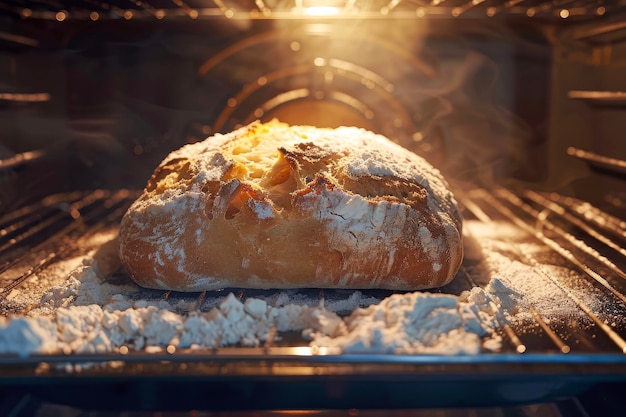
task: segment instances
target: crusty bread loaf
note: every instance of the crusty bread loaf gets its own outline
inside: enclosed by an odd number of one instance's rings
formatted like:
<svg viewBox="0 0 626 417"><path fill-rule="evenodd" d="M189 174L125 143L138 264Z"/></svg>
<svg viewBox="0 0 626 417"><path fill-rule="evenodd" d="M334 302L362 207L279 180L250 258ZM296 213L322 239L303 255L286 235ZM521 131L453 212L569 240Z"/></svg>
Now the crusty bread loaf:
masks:
<svg viewBox="0 0 626 417"><path fill-rule="evenodd" d="M132 279L144 287L181 291L200 291L230 287L253 288L378 288L404 290L436 287L448 283L454 276L462 261L461 218L454 198L441 174L424 160L382 136L354 127L331 129L288 125L274 121L264 124L256 122L225 135L219 134L171 153L153 173L142 196L129 208L122 221L120 232L120 256Z"/></svg>

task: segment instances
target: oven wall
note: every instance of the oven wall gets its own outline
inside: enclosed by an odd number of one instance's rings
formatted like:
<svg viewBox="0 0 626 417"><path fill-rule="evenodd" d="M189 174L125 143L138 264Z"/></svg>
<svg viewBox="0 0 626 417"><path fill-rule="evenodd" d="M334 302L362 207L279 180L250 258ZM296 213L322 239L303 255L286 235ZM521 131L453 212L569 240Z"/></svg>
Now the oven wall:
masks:
<svg viewBox="0 0 626 417"><path fill-rule="evenodd" d="M45 150L45 158L0 171L2 186L0 208L13 207L55 192L73 189L142 187L154 167L169 151L217 132L224 132L256 119L278 117L292 123L311 123L312 118L324 126L337 126L345 121L385 134L429 159L453 182L489 186L514 179L536 187L581 193L588 188L582 180L591 174L587 166L562 152L570 145L605 151L613 139L594 146L596 136L618 137L608 126L620 124L619 110L593 109L583 102L566 99L569 89L597 89L620 84L623 47L612 45L610 54L605 46L571 41L571 32L586 25L527 19L465 19L378 20L367 22L344 21L250 20L147 21L45 22L32 19L4 22L4 31L35 39L36 46L3 41L0 56L0 87L11 92L46 92L51 100L34 104L6 103L0 111L0 144L4 159L25 151ZM309 94L267 109L272 100L303 89ZM606 193L598 191L594 198L603 199Z"/></svg>
<svg viewBox="0 0 626 417"><path fill-rule="evenodd" d="M595 153L600 156L626 161L626 145L622 133L626 127L626 101L624 95L626 88L626 31L619 15L595 22L578 25L562 32L554 50L550 114L548 179L545 188L559 191L590 201L610 212L617 212L622 218L626 210L626 168L591 162L568 155L568 148L574 148ZM591 96L596 95L605 99L575 98L583 95Z"/></svg>

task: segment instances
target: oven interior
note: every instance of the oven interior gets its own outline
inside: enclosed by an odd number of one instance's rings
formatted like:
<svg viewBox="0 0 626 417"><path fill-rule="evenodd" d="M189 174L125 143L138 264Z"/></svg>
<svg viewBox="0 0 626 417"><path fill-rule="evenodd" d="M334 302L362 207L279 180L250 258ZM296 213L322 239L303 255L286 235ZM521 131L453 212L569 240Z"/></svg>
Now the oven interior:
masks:
<svg viewBox="0 0 626 417"><path fill-rule="evenodd" d="M166 344L150 350L118 346L107 352L1 353L4 405L20 416L46 401L93 409L348 410L365 415L372 410L477 407L476 415L598 415L623 406L618 393L626 378L626 182L626 147L621 137L626 99L626 32L622 1L459 0L325 1L85 1L4 2L0 9L0 312L10 319L31 316L46 295L69 278L59 267L82 257L109 257L119 221L158 163L173 149L260 119L328 127L355 125L383 134L426 158L446 175L461 206L471 239L520 266L559 296L540 298L537 286L521 305L506 303L512 296L500 293L503 311L515 318L495 330L502 346L476 355L400 355L377 352L350 354L337 349L319 349L293 333L270 338L263 345L181 349ZM133 288L127 295L135 300L183 302L189 310L208 311L227 293L179 294ZM454 282L433 292L456 295L488 284L479 259L468 255ZM349 297L345 292L313 289L298 292L309 299L333 301ZM127 278L114 262L104 278L108 286L127 284ZM268 291L229 289L240 299L273 296ZM364 295L381 299L390 293L375 291ZM503 407L504 414L487 414L492 406ZM527 404L550 404L531 411Z"/></svg>

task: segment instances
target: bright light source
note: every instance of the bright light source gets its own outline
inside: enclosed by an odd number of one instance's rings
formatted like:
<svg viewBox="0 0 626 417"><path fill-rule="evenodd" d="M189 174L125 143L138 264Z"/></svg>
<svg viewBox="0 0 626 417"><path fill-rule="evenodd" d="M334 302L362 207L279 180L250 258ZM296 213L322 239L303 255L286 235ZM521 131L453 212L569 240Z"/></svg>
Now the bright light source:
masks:
<svg viewBox="0 0 626 417"><path fill-rule="evenodd" d="M311 16L332 16L336 15L340 13L340 8L332 6L311 6L305 8L304 11L305 14Z"/></svg>

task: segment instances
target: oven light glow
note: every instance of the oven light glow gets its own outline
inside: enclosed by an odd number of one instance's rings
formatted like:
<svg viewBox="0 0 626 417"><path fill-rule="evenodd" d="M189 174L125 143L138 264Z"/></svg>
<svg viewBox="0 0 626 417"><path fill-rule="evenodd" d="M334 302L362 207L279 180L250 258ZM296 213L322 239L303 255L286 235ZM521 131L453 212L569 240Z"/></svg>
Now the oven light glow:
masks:
<svg viewBox="0 0 626 417"><path fill-rule="evenodd" d="M295 0L295 7L291 10L297 15L303 15L315 17L329 17L338 15L345 11L345 8L348 7L345 0Z"/></svg>
<svg viewBox="0 0 626 417"><path fill-rule="evenodd" d="M301 356L310 356L312 355L311 350L311 348L307 347L294 347L293 349L292 347L292 352L294 355Z"/></svg>
<svg viewBox="0 0 626 417"><path fill-rule="evenodd" d="M304 13L309 16L317 16L321 17L328 16L334 16L340 13L340 8L332 6L312 6L304 8Z"/></svg>

